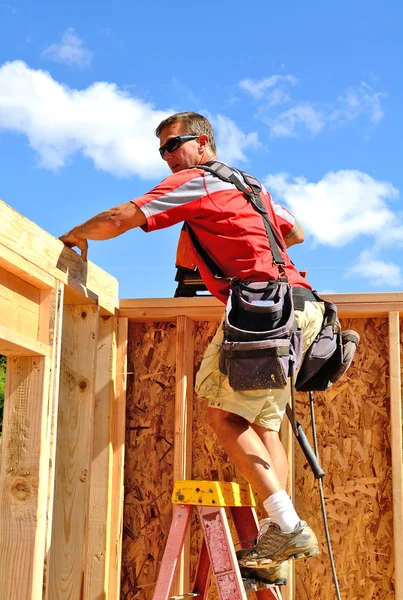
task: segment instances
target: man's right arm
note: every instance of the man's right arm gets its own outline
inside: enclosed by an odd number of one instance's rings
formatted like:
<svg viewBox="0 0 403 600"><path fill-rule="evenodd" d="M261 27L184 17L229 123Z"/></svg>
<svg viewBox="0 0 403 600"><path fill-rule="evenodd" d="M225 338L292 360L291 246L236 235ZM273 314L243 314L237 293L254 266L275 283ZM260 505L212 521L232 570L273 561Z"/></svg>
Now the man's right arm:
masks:
<svg viewBox="0 0 403 600"><path fill-rule="evenodd" d="M146 218L143 212L133 202L128 202L112 208L98 214L88 220L82 224L75 227L59 238L67 247L72 248L75 246L79 248L83 261L87 260L88 245L87 240L106 240L116 237L133 228L146 224Z"/></svg>

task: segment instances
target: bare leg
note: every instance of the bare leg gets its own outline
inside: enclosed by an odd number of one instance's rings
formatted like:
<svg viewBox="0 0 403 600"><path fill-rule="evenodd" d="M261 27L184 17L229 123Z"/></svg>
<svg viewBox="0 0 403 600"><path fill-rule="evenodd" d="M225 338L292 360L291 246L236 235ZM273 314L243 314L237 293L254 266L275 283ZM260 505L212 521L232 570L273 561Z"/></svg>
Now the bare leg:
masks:
<svg viewBox="0 0 403 600"><path fill-rule="evenodd" d="M251 426L256 432L265 446L270 456L272 464L281 485L282 489L286 490L288 475L288 459L283 445L280 440L279 433L254 424L253 424Z"/></svg>
<svg viewBox="0 0 403 600"><path fill-rule="evenodd" d="M208 423L215 432L220 442L227 452L232 461L241 473L250 483L262 501L266 500L269 496L285 488L278 479L272 458L265 444L260 436L247 420L235 414L215 408L209 408L206 417ZM269 445L274 451L275 443Z"/></svg>

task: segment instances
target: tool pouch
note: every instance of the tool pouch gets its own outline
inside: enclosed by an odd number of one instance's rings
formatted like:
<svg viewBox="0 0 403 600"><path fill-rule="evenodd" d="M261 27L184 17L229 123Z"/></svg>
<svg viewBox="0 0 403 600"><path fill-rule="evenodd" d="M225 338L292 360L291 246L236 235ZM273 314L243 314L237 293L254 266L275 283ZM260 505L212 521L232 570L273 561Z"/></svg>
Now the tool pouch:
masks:
<svg viewBox="0 0 403 600"><path fill-rule="evenodd" d="M341 327L337 315L337 309L334 304L317 296L318 301L324 302L325 306L324 320L321 330L306 353L294 385L298 391L324 391L333 383L340 379L350 366L359 343L360 338L358 333L352 330L341 331Z"/></svg>
<svg viewBox="0 0 403 600"><path fill-rule="evenodd" d="M288 377L296 372L301 361L302 345L302 332L295 327L294 308L291 287L287 282L243 283L232 284L225 312L224 337L220 352L220 371L228 376L230 386L235 390L281 389L286 386Z"/></svg>

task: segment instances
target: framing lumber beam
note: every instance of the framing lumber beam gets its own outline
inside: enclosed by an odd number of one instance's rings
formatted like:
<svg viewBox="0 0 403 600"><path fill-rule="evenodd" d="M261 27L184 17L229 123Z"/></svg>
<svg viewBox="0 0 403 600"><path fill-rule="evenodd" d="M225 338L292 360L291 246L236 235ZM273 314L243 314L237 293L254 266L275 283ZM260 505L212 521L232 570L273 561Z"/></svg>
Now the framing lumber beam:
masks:
<svg viewBox="0 0 403 600"><path fill-rule="evenodd" d="M396 598L403 598L403 564L402 560L403 552L403 486L402 431L402 400L400 346L400 324L399 313L396 311L389 314L389 349L390 403L392 466L393 506L395 584Z"/></svg>
<svg viewBox="0 0 403 600"><path fill-rule="evenodd" d="M176 358L176 387L175 410L174 445L174 455L173 476L174 482L178 480L188 480L192 478L192 414L193 410L194 340L193 333L195 324L186 316L177 316ZM173 589L173 594L183 594L190 589L190 529L186 532Z"/></svg>
<svg viewBox="0 0 403 600"><path fill-rule="evenodd" d="M199 296L191 298L132 299L120 299L119 316L129 318L130 320L143 322L152 321L175 321L176 317L180 315L186 316L193 321L217 321L221 319L224 307L220 301L210 296ZM333 302L337 305L340 318L352 317L357 318L382 317L388 317L389 312L394 311L403 315L403 293L399 293L349 294L323 294L324 298Z"/></svg>
<svg viewBox="0 0 403 600"><path fill-rule="evenodd" d="M95 373L98 338L99 308L92 305L73 306L65 304L63 315L63 327L60 372L59 405L54 502L52 537L48 557L49 581L48 598L52 600L80 600L83 596L85 558L89 541L88 508L90 491L89 478L91 471L94 407Z"/></svg>
<svg viewBox="0 0 403 600"><path fill-rule="evenodd" d="M109 531L112 499L110 492L113 454L110 441L111 433L111 422L115 390L116 368L116 341L117 317L101 316L99 320L99 326L96 364L94 426L90 480L90 489L87 521L88 525L88 540L85 553L86 563L84 567L84 598L93 600L101 598L107 598L108 582L109 546Z"/></svg>
<svg viewBox="0 0 403 600"><path fill-rule="evenodd" d="M58 279L93 303L97 304L109 314L114 314L118 304L118 287L116 279L91 262L84 263L77 253L65 247L61 241L55 238L35 224L18 213L2 201L0 201L0 220L2 224L2 238L0 244L0 265L13 272L20 275L25 272L27 280L39 282L40 287L53 287L54 278ZM75 298L73 303L77 303Z"/></svg>
<svg viewBox="0 0 403 600"><path fill-rule="evenodd" d="M51 347L47 344L40 342L18 333L4 326L0 326L0 354L7 356L49 356L51 352Z"/></svg>
<svg viewBox="0 0 403 600"><path fill-rule="evenodd" d="M46 437L48 445L48 486L46 516L43 591L42 600L48 600L49 582L48 561L47 559L51 542L54 500L55 465L59 395L60 363L61 348L64 286L61 282L56 281L54 291L43 290L41 293L40 314L38 334L39 339L50 344L52 348L50 367L50 373Z"/></svg>
<svg viewBox="0 0 403 600"><path fill-rule="evenodd" d="M46 594L46 560L49 530L52 520L54 465L52 450L55 434L54 415L57 411L57 366L59 362L61 321L60 308L63 297L63 284L55 282L55 290L42 289L39 293L36 325L38 341L2 327L2 337L12 341L21 356L9 355L7 363L5 416L3 424L3 447L0 483L1 504L0 517L0 545L4 544L0 551L0 570L2 574L1 599L8 600L23 598L32 599L42 598L42 593ZM31 358L32 353L38 357Z"/></svg>
<svg viewBox="0 0 403 600"><path fill-rule="evenodd" d="M111 498L111 508L109 532L110 536L109 540L110 546L108 556L109 577L108 588L109 592L107 596L108 600L120 600L120 582L122 554L123 513L124 503L124 467L126 420L126 396L127 362L128 322L126 318L118 318L117 344L116 380L115 398L113 404L111 430L111 442L113 455L112 472L109 490Z"/></svg>
<svg viewBox="0 0 403 600"><path fill-rule="evenodd" d="M0 475L0 567L1 577L0 596L1 600L36 600L42 597L42 589L44 561L49 462L47 428L50 361L49 357L10 357L7 362L5 405Z"/></svg>

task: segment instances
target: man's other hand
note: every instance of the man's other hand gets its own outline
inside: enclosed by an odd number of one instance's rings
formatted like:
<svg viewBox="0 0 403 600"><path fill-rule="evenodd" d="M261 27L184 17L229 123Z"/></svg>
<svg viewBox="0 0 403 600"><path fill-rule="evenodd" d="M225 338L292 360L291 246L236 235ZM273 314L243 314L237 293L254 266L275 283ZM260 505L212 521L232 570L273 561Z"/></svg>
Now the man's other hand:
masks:
<svg viewBox="0 0 403 600"><path fill-rule="evenodd" d="M72 248L76 246L80 251L82 260L85 262L87 261L88 243L87 239L82 239L77 237L70 232L69 232L59 237L59 239L69 248Z"/></svg>

